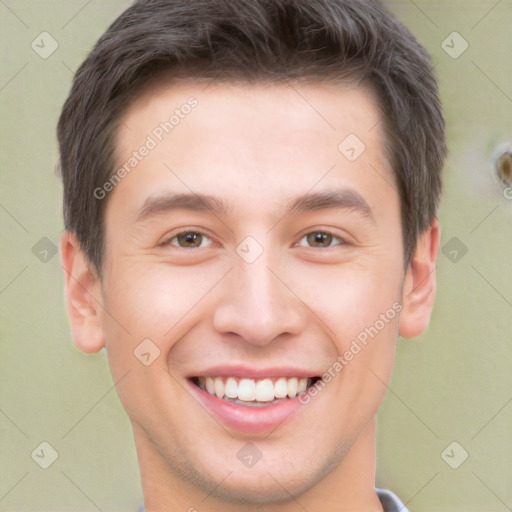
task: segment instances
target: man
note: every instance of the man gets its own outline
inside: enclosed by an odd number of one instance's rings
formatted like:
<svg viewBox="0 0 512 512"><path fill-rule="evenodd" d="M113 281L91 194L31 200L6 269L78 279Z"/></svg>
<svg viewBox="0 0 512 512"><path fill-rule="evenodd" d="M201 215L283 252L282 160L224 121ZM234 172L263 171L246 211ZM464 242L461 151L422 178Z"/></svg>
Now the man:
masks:
<svg viewBox="0 0 512 512"><path fill-rule="evenodd" d="M117 391L132 423L147 511L379 511L406 510L391 492L375 489L376 414L390 379L398 334L414 338L427 327L435 295L435 263L439 241L437 212L445 154L444 123L430 59L419 43L378 4L359 0L192 1L157 0L134 3L105 33L77 73L58 126L64 192L65 233L60 246L66 275L67 305L75 344L88 354L106 348Z"/></svg>

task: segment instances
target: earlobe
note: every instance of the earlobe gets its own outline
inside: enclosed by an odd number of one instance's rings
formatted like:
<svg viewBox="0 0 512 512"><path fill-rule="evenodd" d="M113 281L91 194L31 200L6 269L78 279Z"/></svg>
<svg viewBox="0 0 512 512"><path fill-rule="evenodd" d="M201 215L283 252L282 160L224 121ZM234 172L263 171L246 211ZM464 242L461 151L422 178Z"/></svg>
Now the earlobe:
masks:
<svg viewBox="0 0 512 512"><path fill-rule="evenodd" d="M400 316L399 333L402 337L411 338L418 336L425 331L429 323L436 292L436 263L440 237L439 220L435 219L420 237L414 254L405 276L402 291L402 302L403 308Z"/></svg>
<svg viewBox="0 0 512 512"><path fill-rule="evenodd" d="M75 345L85 353L95 353L104 347L104 337L101 325L100 309L102 300L98 277L82 250L74 233L66 231L62 237L60 247L65 280L65 296L67 312L71 327Z"/></svg>

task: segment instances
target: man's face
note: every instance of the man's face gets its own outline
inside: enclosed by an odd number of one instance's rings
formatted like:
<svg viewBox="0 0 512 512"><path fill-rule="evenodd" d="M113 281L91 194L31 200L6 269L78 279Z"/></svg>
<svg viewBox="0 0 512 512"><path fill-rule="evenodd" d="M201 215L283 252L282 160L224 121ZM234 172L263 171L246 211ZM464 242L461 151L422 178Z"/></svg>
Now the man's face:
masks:
<svg viewBox="0 0 512 512"><path fill-rule="evenodd" d="M120 167L151 137L156 145L111 192L106 209L104 276L98 288L104 307L101 323L112 371L122 401L133 423L139 455L146 460L166 459L169 473L180 476L225 498L267 501L303 492L333 471L342 471L344 457L372 422L390 378L398 329L398 316L389 311L401 300L404 275L399 200L393 175L383 155L383 136L378 108L368 90L321 85L265 86L183 84L151 88L130 107L117 134L117 162ZM330 369L332 378L314 396L282 397L313 382ZM167 134L160 126L192 96L198 105L181 109L179 121Z"/></svg>

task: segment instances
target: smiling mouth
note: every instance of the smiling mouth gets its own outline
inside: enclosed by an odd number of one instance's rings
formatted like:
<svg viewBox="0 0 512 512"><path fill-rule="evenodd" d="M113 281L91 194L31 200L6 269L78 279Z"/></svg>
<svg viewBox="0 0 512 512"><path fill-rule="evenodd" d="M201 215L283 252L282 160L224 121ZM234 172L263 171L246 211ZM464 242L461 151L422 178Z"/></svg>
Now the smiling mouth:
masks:
<svg viewBox="0 0 512 512"><path fill-rule="evenodd" d="M218 398L224 400L241 405L257 407L267 406L282 401L295 398L298 395L306 391L318 381L320 377L307 378L305 377L285 377L256 379L236 377L207 377L200 376L191 378L191 382L201 389Z"/></svg>

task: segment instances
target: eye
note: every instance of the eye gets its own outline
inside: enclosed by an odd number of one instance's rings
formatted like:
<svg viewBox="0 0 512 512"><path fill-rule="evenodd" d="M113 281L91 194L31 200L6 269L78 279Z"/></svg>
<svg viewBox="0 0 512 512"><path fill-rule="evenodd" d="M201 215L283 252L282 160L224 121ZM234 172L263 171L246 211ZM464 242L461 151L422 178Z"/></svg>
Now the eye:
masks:
<svg viewBox="0 0 512 512"><path fill-rule="evenodd" d="M328 232L318 231L314 231L303 236L297 244L299 246L305 247L320 248L328 248L337 245L346 243L341 239Z"/></svg>
<svg viewBox="0 0 512 512"><path fill-rule="evenodd" d="M164 243L163 245L172 245L181 248L188 249L192 249L208 247L212 245L212 240L208 237L200 232L190 231L185 231L173 237Z"/></svg>

